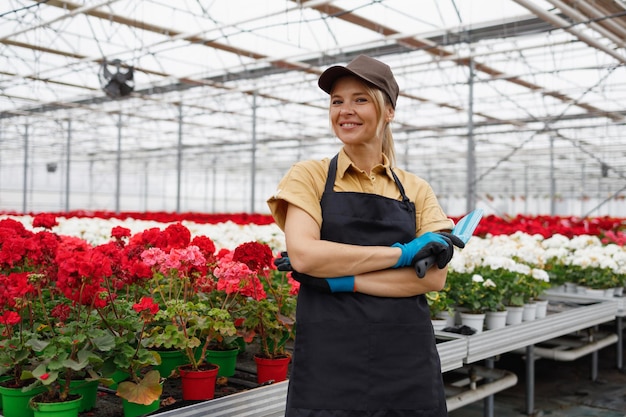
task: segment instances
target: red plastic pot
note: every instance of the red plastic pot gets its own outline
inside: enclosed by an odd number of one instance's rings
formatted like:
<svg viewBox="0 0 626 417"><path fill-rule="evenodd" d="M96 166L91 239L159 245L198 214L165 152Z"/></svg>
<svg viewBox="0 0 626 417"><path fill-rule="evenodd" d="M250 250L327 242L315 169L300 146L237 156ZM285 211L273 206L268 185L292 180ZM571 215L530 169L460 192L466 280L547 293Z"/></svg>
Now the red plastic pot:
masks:
<svg viewBox="0 0 626 417"><path fill-rule="evenodd" d="M207 369L194 370L190 365L179 366L178 368L181 379L182 391L183 400L209 400L214 398L217 375L219 370L219 366L212 364L208 364L204 367Z"/></svg>
<svg viewBox="0 0 626 417"><path fill-rule="evenodd" d="M274 358L272 359L254 356L254 359L257 366L257 382L260 384L270 381L277 382L287 380L288 368L291 358L289 357Z"/></svg>

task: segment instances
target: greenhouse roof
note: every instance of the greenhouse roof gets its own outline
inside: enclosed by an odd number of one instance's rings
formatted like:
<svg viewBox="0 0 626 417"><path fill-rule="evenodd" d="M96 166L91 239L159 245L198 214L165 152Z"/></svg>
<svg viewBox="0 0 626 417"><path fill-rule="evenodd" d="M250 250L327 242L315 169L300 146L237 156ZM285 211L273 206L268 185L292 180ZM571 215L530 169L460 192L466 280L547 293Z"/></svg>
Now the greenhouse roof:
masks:
<svg viewBox="0 0 626 417"><path fill-rule="evenodd" d="M569 195L583 200L596 193L599 204L623 195L626 189L626 0L6 0L0 3L0 209L49 209L55 205L33 195L58 186L66 196L66 208L73 204L111 207L111 198L98 199L92 196L117 190L116 208L120 209L120 193L145 194L143 209L154 207L151 197L168 194L140 177L163 175L163 182L176 181L176 209L211 209L192 204L195 194L212 194L196 184L209 182L214 189L229 188L228 181L246 189L239 204L221 209L246 211L266 210L261 206L290 165L303 158L331 157L340 148L327 120L328 96L316 86L319 74L330 65L343 64L360 54L368 54L391 65L401 90L393 126L399 165L429 180L439 196L476 199L488 203L493 196ZM60 164L67 179L50 181L44 177ZM91 195L87 203L67 203L70 192ZM2 198L3 190L23 191L26 198ZM80 183L90 165L97 174L90 173L90 185Z"/></svg>

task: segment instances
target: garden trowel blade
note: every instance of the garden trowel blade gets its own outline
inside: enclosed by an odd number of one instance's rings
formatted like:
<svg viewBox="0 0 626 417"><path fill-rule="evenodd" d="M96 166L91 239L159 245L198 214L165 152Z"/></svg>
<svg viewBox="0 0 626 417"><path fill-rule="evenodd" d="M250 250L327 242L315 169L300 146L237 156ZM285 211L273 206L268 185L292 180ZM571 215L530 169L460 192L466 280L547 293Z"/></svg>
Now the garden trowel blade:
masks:
<svg viewBox="0 0 626 417"><path fill-rule="evenodd" d="M473 234L476 228L483 216L483 210L479 208L472 211L462 218L455 226L452 231L452 233L461 239L465 243L467 243Z"/></svg>

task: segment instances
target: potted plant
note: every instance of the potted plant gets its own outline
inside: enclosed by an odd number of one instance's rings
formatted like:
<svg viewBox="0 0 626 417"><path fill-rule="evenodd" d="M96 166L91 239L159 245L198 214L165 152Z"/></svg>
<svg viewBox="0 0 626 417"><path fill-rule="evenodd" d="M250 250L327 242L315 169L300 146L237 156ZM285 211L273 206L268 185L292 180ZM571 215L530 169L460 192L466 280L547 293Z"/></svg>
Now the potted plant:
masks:
<svg viewBox="0 0 626 417"><path fill-rule="evenodd" d="M209 274L210 270L205 257L200 248L194 245L181 248L172 248L167 252L155 247L147 249L141 254L143 261L153 268L154 274L150 284L152 291L157 297L161 307L154 317L155 321L149 331L146 345L153 348L175 349L184 353L185 364L178 367L183 383L183 398L187 400L213 399L218 367L206 361L206 352L212 342L237 334L233 318L227 309L213 306L205 291L211 287ZM190 378L209 378L206 383L200 385L197 381L187 382ZM203 390L194 390L202 386Z"/></svg>
<svg viewBox="0 0 626 417"><path fill-rule="evenodd" d="M249 291L248 297L241 307L242 314L245 318L243 325L245 329L245 340L250 343L255 339L258 343L258 351L254 357L257 367L257 382L262 383L270 379L276 381L285 380L291 356L286 349L287 342L294 337L296 297L300 285L287 273L278 271L273 264L274 255L268 245L254 241L240 244L233 252L232 259L234 263L242 264L247 267L246 280ZM278 375L271 374L267 376L263 371L263 366L269 362L270 368L280 371ZM277 362L281 365L276 367Z"/></svg>
<svg viewBox="0 0 626 417"><path fill-rule="evenodd" d="M123 408L125 417L143 415L159 409L159 401L162 391L163 379L158 370L152 368L161 362L160 356L154 351L145 346L145 338L147 330L159 309L159 305L149 297L142 297L139 302L131 304L126 300L120 300L120 306L128 312L122 316L114 315L120 319L109 318L110 329L119 335L107 363L112 366L112 370L122 370L127 378L116 383L116 395L123 399ZM135 327L140 323L140 328ZM114 381L110 380L109 384Z"/></svg>

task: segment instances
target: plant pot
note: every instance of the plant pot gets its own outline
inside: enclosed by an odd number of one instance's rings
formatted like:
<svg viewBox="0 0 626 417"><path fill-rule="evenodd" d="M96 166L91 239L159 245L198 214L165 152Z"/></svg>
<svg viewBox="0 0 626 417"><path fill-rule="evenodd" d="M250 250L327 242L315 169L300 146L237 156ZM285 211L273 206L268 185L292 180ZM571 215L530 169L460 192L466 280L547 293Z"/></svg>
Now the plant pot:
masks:
<svg viewBox="0 0 626 417"><path fill-rule="evenodd" d="M485 317L484 313L475 314L477 313L468 313L462 312L461 315L461 324L467 326L476 330L476 334L482 333L484 325Z"/></svg>
<svg viewBox="0 0 626 417"><path fill-rule="evenodd" d="M449 311L444 311L437 314L437 318L440 318L446 320L446 327L454 327L455 325L455 312L452 310L447 310Z"/></svg>
<svg viewBox="0 0 626 417"><path fill-rule="evenodd" d="M10 388L0 385L0 395L2 396L3 412L3 417L33 417L34 414L29 405L30 400L35 396L46 391L46 386L40 386L23 393L21 387L15 388Z"/></svg>
<svg viewBox="0 0 626 417"><path fill-rule="evenodd" d="M565 282L564 284L565 292L568 293L574 293L578 292L578 286L576 283L570 282Z"/></svg>
<svg viewBox="0 0 626 417"><path fill-rule="evenodd" d="M160 375L164 378L168 378L178 367L186 364L189 362L186 357L185 353L179 350L168 350L158 351L156 351L161 358L161 364L153 366L153 368L159 371Z"/></svg>
<svg viewBox="0 0 626 417"><path fill-rule="evenodd" d="M507 306L506 309L508 313L507 315L506 324L509 325L514 325L522 323L523 315L523 310L524 310L523 306Z"/></svg>
<svg viewBox="0 0 626 417"><path fill-rule="evenodd" d="M505 327L506 325L506 321L508 313L505 309L504 311L490 311L486 312L485 321L485 328L488 330L492 330Z"/></svg>
<svg viewBox="0 0 626 417"><path fill-rule="evenodd" d="M546 317L547 313L548 300L537 300L536 303L537 307L536 312L536 319L540 319Z"/></svg>
<svg viewBox="0 0 626 417"><path fill-rule="evenodd" d="M81 404L79 408L79 413L82 412L89 411L95 407L97 396L99 381L97 380L92 380L88 381L84 380L70 380L70 394L76 394L81 396L82 398ZM64 380L60 380L60 384L64 384Z"/></svg>
<svg viewBox="0 0 626 417"><path fill-rule="evenodd" d="M147 405L130 402L124 399L122 403L124 417L138 417L147 415L159 409L160 403L160 399L155 400L151 404Z"/></svg>
<svg viewBox="0 0 626 417"><path fill-rule="evenodd" d="M255 355L254 358L257 368L257 382L260 384L271 381L278 382L287 380L288 368L291 358L287 356L273 359L260 357Z"/></svg>
<svg viewBox="0 0 626 417"><path fill-rule="evenodd" d="M0 376L0 383L8 380L11 379L11 376L7 375L2 375L4 376ZM0 393L0 412L2 409L2 396Z"/></svg>
<svg viewBox="0 0 626 417"><path fill-rule="evenodd" d="M222 376L227 377L235 375L235 370L239 349L237 348L227 350L207 350L206 357L207 362L214 364L219 366L218 376Z"/></svg>
<svg viewBox="0 0 626 417"><path fill-rule="evenodd" d="M219 366L212 364L206 364L199 370L193 370L191 365L187 365L179 366L178 369L181 379L182 391L183 400L209 400L214 398L215 388L219 367Z"/></svg>
<svg viewBox="0 0 626 417"><path fill-rule="evenodd" d="M439 318L435 319L431 318L431 322L433 327L433 330L438 331L440 331L447 327L448 322L447 319L443 318Z"/></svg>
<svg viewBox="0 0 626 417"><path fill-rule="evenodd" d="M532 321L536 319L536 316L537 304L533 302L532 303L528 303L524 304L523 308L522 321Z"/></svg>
<svg viewBox="0 0 626 417"><path fill-rule="evenodd" d="M82 401L82 396L78 395L73 395L74 398L59 402L38 402L36 397L34 397L30 405L33 410L33 417L78 417L79 411Z"/></svg>

